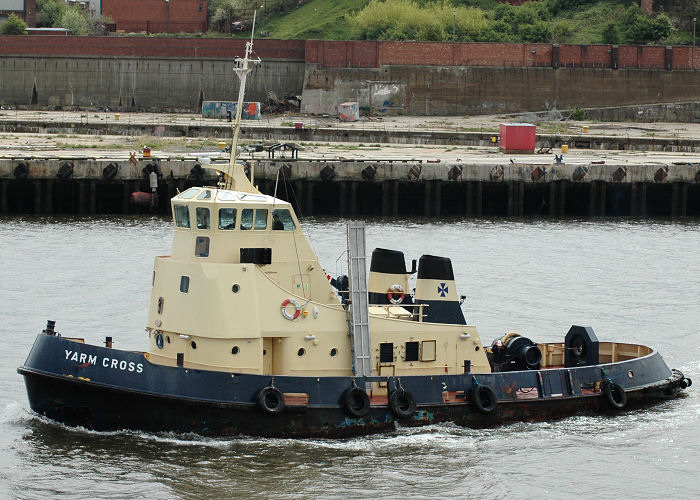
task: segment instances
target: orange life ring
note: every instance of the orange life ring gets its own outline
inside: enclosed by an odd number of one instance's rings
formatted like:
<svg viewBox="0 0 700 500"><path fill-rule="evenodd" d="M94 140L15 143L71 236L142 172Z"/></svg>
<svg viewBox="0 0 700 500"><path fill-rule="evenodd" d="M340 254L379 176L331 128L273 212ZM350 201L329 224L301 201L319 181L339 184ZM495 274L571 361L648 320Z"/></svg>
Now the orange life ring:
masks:
<svg viewBox="0 0 700 500"><path fill-rule="evenodd" d="M393 284L389 289L387 295L388 299L390 303L395 305L400 304L403 302L405 296L405 292L403 287L399 284ZM398 298L394 298L395 294L399 296Z"/></svg>
<svg viewBox="0 0 700 500"><path fill-rule="evenodd" d="M281 306L281 310L282 314L286 319L290 320L294 320L298 318L301 312L301 308L299 303L293 299L287 299L282 302ZM293 315L288 313L287 309L286 309L289 304L291 304L295 307L295 311Z"/></svg>

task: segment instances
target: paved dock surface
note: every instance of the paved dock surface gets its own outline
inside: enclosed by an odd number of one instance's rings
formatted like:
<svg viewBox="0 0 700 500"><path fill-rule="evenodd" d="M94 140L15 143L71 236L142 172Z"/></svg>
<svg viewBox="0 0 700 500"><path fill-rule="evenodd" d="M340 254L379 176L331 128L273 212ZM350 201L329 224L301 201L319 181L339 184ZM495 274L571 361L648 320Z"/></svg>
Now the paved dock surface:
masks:
<svg viewBox="0 0 700 500"><path fill-rule="evenodd" d="M86 158L124 160L129 158L130 152L136 152L139 158L144 146L150 146L154 157L167 160L210 152L214 154L219 152L218 142L230 143L230 139L198 137L166 137L158 135L158 126L173 124L185 125L198 124L217 126L227 125L224 120L204 119L200 115L186 114L124 113L104 112L88 112L0 110L0 123L11 121L64 124L76 123L152 125L155 135L95 135L0 132L0 158ZM560 147L543 154L525 155L502 154L496 146L453 146L422 144L373 144L346 142L302 142L298 159L399 161L416 160L431 162L500 164L504 162L538 164L553 163L555 154L561 154ZM421 131L427 132L470 131L497 134L499 122L513 122L514 116L496 115L465 117L385 117L354 122L341 122L334 118L285 115L245 121L243 126L255 128L293 128L296 122L306 127L320 127L352 130ZM627 138L686 139L700 139L700 124L658 123L594 123L579 121L543 122L537 129L537 133L581 135L584 124L588 129L587 135ZM567 163L586 164L592 161L604 161L634 165L700 162L699 153L576 149L572 143L564 157ZM254 158L267 158L266 153L254 153ZM247 141L243 139L242 144L265 141Z"/></svg>

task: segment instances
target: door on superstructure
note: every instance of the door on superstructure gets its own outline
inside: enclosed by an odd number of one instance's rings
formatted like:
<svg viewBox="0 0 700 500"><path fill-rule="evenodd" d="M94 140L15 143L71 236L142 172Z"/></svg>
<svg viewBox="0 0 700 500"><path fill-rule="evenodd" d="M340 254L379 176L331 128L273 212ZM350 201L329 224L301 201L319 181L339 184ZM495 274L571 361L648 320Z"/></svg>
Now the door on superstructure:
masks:
<svg viewBox="0 0 700 500"><path fill-rule="evenodd" d="M273 358L273 338L263 338L263 374L272 374Z"/></svg>

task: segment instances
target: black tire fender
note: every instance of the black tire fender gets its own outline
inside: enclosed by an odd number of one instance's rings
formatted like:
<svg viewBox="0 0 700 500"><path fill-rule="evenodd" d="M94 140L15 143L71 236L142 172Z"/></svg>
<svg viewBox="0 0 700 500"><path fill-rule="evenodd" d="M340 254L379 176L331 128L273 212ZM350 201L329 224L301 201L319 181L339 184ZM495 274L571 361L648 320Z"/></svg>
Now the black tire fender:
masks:
<svg viewBox="0 0 700 500"><path fill-rule="evenodd" d="M394 415L399 418L407 418L412 416L415 412L417 408L416 398L409 392L402 389L398 389L392 393L389 398L389 407Z"/></svg>
<svg viewBox="0 0 700 500"><path fill-rule="evenodd" d="M497 405L497 398L495 392L491 387L484 385L477 385L472 389L471 400L479 413L486 414L493 412Z"/></svg>
<svg viewBox="0 0 700 500"><path fill-rule="evenodd" d="M621 386L615 383L607 383L605 386L604 392L608 401L612 408L617 410L622 409L626 406L627 400L626 392L624 390Z"/></svg>
<svg viewBox="0 0 700 500"><path fill-rule="evenodd" d="M370 411L370 399L366 392L357 387L352 387L344 392L341 397L341 404L346 413L351 416L358 418L365 416Z"/></svg>
<svg viewBox="0 0 700 500"><path fill-rule="evenodd" d="M272 386L268 386L260 390L256 398L257 405L266 413L274 415L279 414L284 408L285 404L283 395L279 390Z"/></svg>

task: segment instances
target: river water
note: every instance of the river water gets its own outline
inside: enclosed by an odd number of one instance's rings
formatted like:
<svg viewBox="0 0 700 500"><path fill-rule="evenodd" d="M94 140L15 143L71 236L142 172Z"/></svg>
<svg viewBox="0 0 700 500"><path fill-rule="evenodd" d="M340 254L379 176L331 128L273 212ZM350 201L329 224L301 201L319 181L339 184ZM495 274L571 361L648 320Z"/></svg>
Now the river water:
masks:
<svg viewBox="0 0 700 500"><path fill-rule="evenodd" d="M3 309L0 325L0 496L15 498L92 498L359 497L616 498L698 498L697 470L700 463L700 269L700 220L669 222L604 220L585 221L429 220L368 220L367 247L401 248L409 259L428 253L451 257L468 320L478 326L484 343L512 329L539 341L561 340L571 324L592 325L600 340L646 343L658 349L669 364L697 381L686 397L615 417L575 416L558 422L517 424L489 430L472 430L446 425L397 430L392 434L346 440L220 439L128 432L100 433L69 429L34 416L29 410L22 378L16 372L48 318L57 320L57 331L98 343L113 335L116 348L143 350L147 345L145 324L154 256L170 253L171 227L166 219L136 217L110 218L0 218L0 299ZM333 274L343 271L344 222L337 219L307 219L304 224L326 269Z"/></svg>

